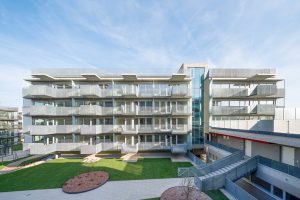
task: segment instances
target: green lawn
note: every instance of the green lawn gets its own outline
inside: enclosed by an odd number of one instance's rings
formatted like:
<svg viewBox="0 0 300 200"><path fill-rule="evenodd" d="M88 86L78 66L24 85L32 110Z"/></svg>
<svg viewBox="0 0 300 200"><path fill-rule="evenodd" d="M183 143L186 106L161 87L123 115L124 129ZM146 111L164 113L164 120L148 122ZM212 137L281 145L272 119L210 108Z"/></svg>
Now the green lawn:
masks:
<svg viewBox="0 0 300 200"><path fill-rule="evenodd" d="M128 163L124 162L120 159L103 159L93 164L89 164L81 163L82 159L60 159L49 161L47 163L6 174L0 176L0 192L9 191L55 188L61 187L64 182L70 178L81 173L97 170L102 170L107 171L110 175L109 180L113 181L118 180L133 180L144 179L167 178L177 177L177 167L187 167L192 165L189 163L172 163L170 159L162 159L150 158L148 159L139 159L137 163Z"/></svg>
<svg viewBox="0 0 300 200"><path fill-rule="evenodd" d="M230 200L219 190L211 190L206 192L204 192L214 200Z"/></svg>

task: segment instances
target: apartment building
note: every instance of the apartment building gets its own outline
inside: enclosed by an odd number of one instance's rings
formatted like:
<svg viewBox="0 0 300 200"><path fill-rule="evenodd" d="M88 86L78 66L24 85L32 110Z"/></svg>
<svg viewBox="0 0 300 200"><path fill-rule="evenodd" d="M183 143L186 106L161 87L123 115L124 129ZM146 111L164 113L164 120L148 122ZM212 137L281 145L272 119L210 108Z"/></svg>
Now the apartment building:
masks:
<svg viewBox="0 0 300 200"><path fill-rule="evenodd" d="M13 145L18 143L19 141L19 134L18 129L19 131L18 120L18 108L12 107L0 107L0 155L4 155L4 156L13 154L12 153L12 149Z"/></svg>
<svg viewBox="0 0 300 200"><path fill-rule="evenodd" d="M185 74L175 74L167 76L141 76L133 74L111 75L105 75L97 70L88 69L39 69L32 72L31 78L26 80L31 85L23 90L24 105L23 110L23 131L31 136L26 139L25 149L30 149L31 154L39 154L55 152L79 152L83 154L97 153L103 151L121 150L123 152L131 152L155 150L166 150L175 153L186 152L191 146L192 114L191 78Z"/></svg>

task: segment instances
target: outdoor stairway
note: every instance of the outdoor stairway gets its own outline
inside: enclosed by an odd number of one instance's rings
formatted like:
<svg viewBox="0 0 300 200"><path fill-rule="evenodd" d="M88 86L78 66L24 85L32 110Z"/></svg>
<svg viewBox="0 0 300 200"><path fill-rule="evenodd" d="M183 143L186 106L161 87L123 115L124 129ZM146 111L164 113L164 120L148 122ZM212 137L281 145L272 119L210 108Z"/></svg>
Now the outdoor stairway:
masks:
<svg viewBox="0 0 300 200"><path fill-rule="evenodd" d="M246 160L241 160L239 161L234 163L226 166L220 169L209 173L203 176L201 176L198 178L202 181L209 178L213 177L217 175L223 174L229 171L246 162Z"/></svg>

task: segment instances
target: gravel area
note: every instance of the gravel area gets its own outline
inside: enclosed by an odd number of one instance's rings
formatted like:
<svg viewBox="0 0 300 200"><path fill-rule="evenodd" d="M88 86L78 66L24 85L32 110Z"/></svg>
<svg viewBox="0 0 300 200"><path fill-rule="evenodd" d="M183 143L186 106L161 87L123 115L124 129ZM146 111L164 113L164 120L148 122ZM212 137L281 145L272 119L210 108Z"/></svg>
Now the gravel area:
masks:
<svg viewBox="0 0 300 200"><path fill-rule="evenodd" d="M64 183L63 188L62 188L65 193L80 193L92 190L97 188L106 183L109 178L109 174L107 172L101 171L97 171L95 172L90 172L82 174L81 174L70 179Z"/></svg>
<svg viewBox="0 0 300 200"><path fill-rule="evenodd" d="M187 186L176 186L171 188L170 188L163 192L160 198L160 200L211 200L211 198L204 193L195 188L191 187L190 188L189 190Z"/></svg>

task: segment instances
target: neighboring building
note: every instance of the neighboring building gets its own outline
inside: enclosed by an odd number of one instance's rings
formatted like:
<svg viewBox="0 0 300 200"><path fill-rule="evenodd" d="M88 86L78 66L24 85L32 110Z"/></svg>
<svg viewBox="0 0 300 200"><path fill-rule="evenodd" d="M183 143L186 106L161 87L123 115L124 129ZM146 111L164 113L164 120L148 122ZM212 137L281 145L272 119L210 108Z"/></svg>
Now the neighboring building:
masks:
<svg viewBox="0 0 300 200"><path fill-rule="evenodd" d="M13 151L12 149L13 145L17 144L19 142L18 121L18 108L10 107L0 107L0 155L11 155Z"/></svg>
<svg viewBox="0 0 300 200"><path fill-rule="evenodd" d="M74 69L41 69L32 72L32 78L26 80L32 85L23 90L24 101L23 114L23 130L27 135L25 149L29 148L32 154L39 154L55 152L79 152L83 154L90 154L105 151L120 150L124 152L132 152L148 150L167 150L175 153L186 152L191 143L192 116L191 107L192 102L191 93L191 78L184 74L176 74L168 76L140 76L133 74L111 75L105 75L96 70ZM28 134L32 137L28 140Z"/></svg>

